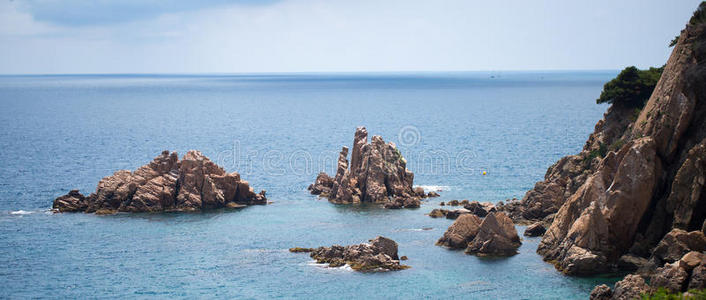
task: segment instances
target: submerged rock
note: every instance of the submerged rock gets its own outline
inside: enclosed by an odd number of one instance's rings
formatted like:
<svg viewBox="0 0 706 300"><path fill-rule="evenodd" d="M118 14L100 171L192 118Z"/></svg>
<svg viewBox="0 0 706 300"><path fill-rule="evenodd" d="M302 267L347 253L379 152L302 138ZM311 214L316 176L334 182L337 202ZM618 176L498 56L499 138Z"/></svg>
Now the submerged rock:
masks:
<svg viewBox="0 0 706 300"><path fill-rule="evenodd" d="M379 236L367 243L345 246L334 245L330 247L308 248L291 248L289 252L310 252L310 257L314 258L318 263L327 264L331 267L338 267L348 265L354 270L359 271L378 271L401 270L410 267L400 264L398 254L398 246L396 242L390 239Z"/></svg>
<svg viewBox="0 0 706 300"><path fill-rule="evenodd" d="M86 197L73 190L66 195L57 198L52 205L55 210L61 212L74 212L83 211L88 213L105 214L121 212L189 211L212 208L237 207L247 205L267 203L264 190L256 194L246 181L241 179L238 173L227 173L198 151L191 150L179 161L176 152L164 151L150 163L139 168L133 172L122 170L102 179L98 184L95 192Z"/></svg>
<svg viewBox="0 0 706 300"><path fill-rule="evenodd" d="M332 203L342 204L361 203L365 202L382 204L387 208L417 208L421 205L420 198L426 197L424 190L419 187L413 189L413 182L414 174L406 168L406 161L393 142L387 143L379 136L373 136L369 144L367 140L368 133L364 127L358 127L355 133L350 163L347 159L349 148L343 147L339 155L336 175L332 178L324 173L320 173L314 183L308 187L312 194L317 194L327 198ZM432 191L428 196L432 197Z"/></svg>

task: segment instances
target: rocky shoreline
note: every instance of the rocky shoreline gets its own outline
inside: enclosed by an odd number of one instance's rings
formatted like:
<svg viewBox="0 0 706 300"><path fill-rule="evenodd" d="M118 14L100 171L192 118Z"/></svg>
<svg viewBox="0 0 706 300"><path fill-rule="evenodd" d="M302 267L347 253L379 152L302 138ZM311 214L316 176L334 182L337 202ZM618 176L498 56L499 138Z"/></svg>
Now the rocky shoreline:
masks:
<svg viewBox="0 0 706 300"><path fill-rule="evenodd" d="M544 180L537 183L521 200L498 206L498 211L504 211L517 223L526 224L533 223L531 234L542 232L540 225L548 227L536 252L547 261L553 263L558 270L570 275L589 276L606 273L633 272L611 288L604 285L595 288L592 294L592 299L632 299L664 289L673 293L685 293L689 290L706 288L703 276L705 263L706 196L704 192L706 179L706 50L706 23L703 19L706 12L705 1L678 37L672 53L651 96L642 109L613 103L588 139L581 153L562 158L547 170Z"/></svg>
<svg viewBox="0 0 706 300"><path fill-rule="evenodd" d="M339 204L375 203L383 204L385 208L419 208L422 198L439 196L433 191L426 194L422 187L413 187L414 174L406 168L406 161L394 143L390 142L386 144L381 136L373 136L368 144L368 133L365 127L358 127L355 132L350 164L348 158L349 148L344 146L339 155L336 174L332 177L323 172L318 175L314 183L307 188L312 194L328 198L329 202Z"/></svg>
<svg viewBox="0 0 706 300"><path fill-rule="evenodd" d="M236 208L257 204L268 204L264 190L256 194L247 181L241 179L237 172L227 173L220 167L211 161L200 152L191 150L180 161L176 152L164 151L151 162L132 172L125 170L117 171L112 175L104 178L99 182L95 192L86 197L75 190L54 200L53 209L58 212L81 212L101 214L110 214L118 212L194 211L203 209Z"/></svg>

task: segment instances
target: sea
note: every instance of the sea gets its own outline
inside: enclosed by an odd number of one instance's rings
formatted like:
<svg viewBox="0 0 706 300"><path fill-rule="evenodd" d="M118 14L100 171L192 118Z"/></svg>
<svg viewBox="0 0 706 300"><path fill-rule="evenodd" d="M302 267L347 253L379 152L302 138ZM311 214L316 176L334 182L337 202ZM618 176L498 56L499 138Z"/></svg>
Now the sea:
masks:
<svg viewBox="0 0 706 300"><path fill-rule="evenodd" d="M613 276L573 277L563 275L535 252L541 238L523 237L519 254L506 258L477 257L434 245L453 220L431 218L426 215L442 201L469 199L494 202L521 199L560 157L578 153L608 106L595 104L604 83L616 75L616 70L601 71L484 72L221 74L0 75L0 298L90 298L213 298L398 299L421 298L496 299L586 299L594 285L617 281ZM237 171L258 191L264 189L271 204L235 210L214 210L192 213L120 213L113 215L50 212L53 199L75 188L86 194L94 191L99 180L121 169L134 170L167 149L182 154L197 149L230 172ZM308 193L307 188L322 170L333 175L340 148L351 145L356 127L365 126L369 132L397 145L415 175L413 183L442 196L425 200L419 209L389 210L376 205L336 205ZM358 273L347 267L329 268L317 264L306 254L289 253L287 248L358 244L378 236L395 239L409 269L393 272ZM517 225L520 236L525 227Z"/></svg>

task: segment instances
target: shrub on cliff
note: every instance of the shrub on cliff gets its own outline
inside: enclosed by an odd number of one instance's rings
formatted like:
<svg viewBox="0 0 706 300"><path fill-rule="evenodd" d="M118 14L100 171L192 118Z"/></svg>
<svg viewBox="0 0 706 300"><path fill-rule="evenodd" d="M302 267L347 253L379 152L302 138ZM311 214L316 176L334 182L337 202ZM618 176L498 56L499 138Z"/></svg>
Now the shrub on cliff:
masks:
<svg viewBox="0 0 706 300"><path fill-rule="evenodd" d="M633 66L630 66L621 71L617 77L605 84L600 96L596 101L598 104L605 103L613 104L628 107L634 107L639 108L643 107L646 102L649 98L657 83L665 66L658 68L651 67L647 70L640 70Z"/></svg>

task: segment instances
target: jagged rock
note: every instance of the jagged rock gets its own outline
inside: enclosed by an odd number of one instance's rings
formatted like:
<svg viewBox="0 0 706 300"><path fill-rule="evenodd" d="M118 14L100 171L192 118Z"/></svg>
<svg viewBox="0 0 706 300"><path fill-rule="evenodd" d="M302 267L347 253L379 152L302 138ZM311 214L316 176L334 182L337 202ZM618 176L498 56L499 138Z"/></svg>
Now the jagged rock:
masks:
<svg viewBox="0 0 706 300"><path fill-rule="evenodd" d="M472 213L482 218L492 211L495 211L495 208L493 204L488 202L484 203L480 203L477 201L473 201L464 205L464 208L468 210Z"/></svg>
<svg viewBox="0 0 706 300"><path fill-rule="evenodd" d="M480 255L503 256L508 256L516 254L521 242L511 219L501 212L495 212L487 215L481 224L478 232L474 239L467 246L466 253Z"/></svg>
<svg viewBox="0 0 706 300"><path fill-rule="evenodd" d="M596 286L591 292L590 295L590 299L593 300L609 300L611 299L613 294L611 288L604 284Z"/></svg>
<svg viewBox="0 0 706 300"><path fill-rule="evenodd" d="M681 229L674 229L667 233L654 249L651 257L658 260L658 264L663 262L672 263L677 261L684 255L691 251L702 251L706 250L706 238L702 232L698 231L687 232Z"/></svg>
<svg viewBox="0 0 706 300"><path fill-rule="evenodd" d="M441 238L435 243L438 245L456 249L463 249L467 247L469 242L473 240L477 234L480 228L481 220L476 216L472 214L465 214L456 219L452 225L447 230Z"/></svg>
<svg viewBox="0 0 706 300"><path fill-rule="evenodd" d="M690 22L678 37L677 43L651 96L643 108L615 104L610 107L587 141L581 153L563 158L548 169L543 181L537 183L518 204L508 203L501 208L517 222L537 221L557 212L538 249L539 253L566 273L588 275L612 270L617 266L619 258L628 253L646 257L655 249L650 261L655 266L675 261L688 251L681 242L659 243L669 231L676 228L692 232L705 230L706 212L706 120L706 49L706 22ZM583 262L594 261L585 265L591 269L578 268L570 257L570 253ZM706 10L706 4L702 4L699 9Z"/></svg>
<svg viewBox="0 0 706 300"><path fill-rule="evenodd" d="M445 206L446 205L445 202L443 202L443 201L438 204L441 206ZM706 227L706 222L705 225Z"/></svg>
<svg viewBox="0 0 706 300"><path fill-rule="evenodd" d="M86 210L88 205L88 201L85 196L79 193L79 190L72 190L67 194L56 198L53 204L53 209L54 209L60 212L77 212Z"/></svg>
<svg viewBox="0 0 706 300"><path fill-rule="evenodd" d="M425 193L424 189L421 187L416 187L413 189L414 193L417 197L424 198L427 196Z"/></svg>
<svg viewBox="0 0 706 300"><path fill-rule="evenodd" d="M373 271L402 270L410 267L399 264L398 251L398 246L396 242L390 239L380 236L367 243L345 246L334 245L330 247L321 247L313 249L307 248L291 248L289 252L310 252L310 256L315 259L318 263L324 263L329 264L329 267L339 267L347 264L353 269L357 271ZM293 249L298 251L292 251Z"/></svg>
<svg viewBox="0 0 706 300"><path fill-rule="evenodd" d="M611 143L597 143L607 151L607 155L597 152L586 171L590 176L582 186L565 201L545 237L547 243L540 245L540 253L544 254L546 259L564 259L560 251L552 250L552 246L573 245L573 240L562 235L567 215L578 215L589 209L587 203L576 202L576 198L590 197L602 211L608 226L608 239L598 238L600 247L587 249L606 258L609 267L615 258L624 257L627 252L650 258L644 268L653 271L650 282L653 288L665 287L675 292L683 292L692 285L702 285L703 253L705 246L706 196L703 192L706 178L706 51L706 23L693 18L681 33L658 82L646 105L641 109L635 121L627 124L624 131L615 136L618 147ZM654 147L637 152L632 156L643 156L647 163L642 163L643 167L626 163L624 157L618 165L615 160L631 143L651 138ZM624 184L633 182L632 186L639 187L625 192L614 202L624 204L611 208L601 195L624 189L615 182L622 178ZM654 166L656 176L652 186L652 178L646 178L649 185L640 184L635 180L644 175L645 167L651 175ZM595 185L596 175L607 179L594 192L586 193L586 186ZM693 15L698 18L706 11L706 2L699 5L699 12ZM616 126L621 120L610 121L606 120L601 126ZM596 144L592 134L587 143ZM641 291L649 291L643 281ZM633 293L629 298L638 298L640 293ZM567 177L571 179L580 179L582 175ZM640 278L630 274L627 278ZM654 266L664 265L655 271ZM614 104L610 110L619 109ZM653 165L650 159L657 160ZM606 248L602 245L615 246Z"/></svg>
<svg viewBox="0 0 706 300"><path fill-rule="evenodd" d="M388 238L383 237L379 236L374 239L370 241L370 245L376 249L379 252L389 256L394 260L399 260L398 255L398 246L396 242Z"/></svg>
<svg viewBox="0 0 706 300"><path fill-rule="evenodd" d="M692 223L693 216L706 208L706 203L702 203L701 196L706 178L706 139L687 152L687 158L676 173L666 205L667 211L674 211L673 227L677 228L688 229Z"/></svg>
<svg viewBox="0 0 706 300"><path fill-rule="evenodd" d="M330 193L326 193L329 177L323 173L318 176L316 182L309 187L313 195L317 193L327 198L331 203L346 204L366 202L383 204L387 208L416 208L420 206L420 198L423 198L423 189L413 187L414 174L406 168L406 162L394 143L387 143L379 136L372 136L371 143L367 142L367 130L363 127L358 127L354 136L353 147L350 164L347 158L349 148L343 147L339 155L336 174L332 180Z"/></svg>
<svg viewBox="0 0 706 300"><path fill-rule="evenodd" d="M212 208L230 207L255 204L266 204L265 190L256 195L246 180L241 180L238 173L228 173L197 151L190 151L179 161L176 153L164 151L150 163L137 169L133 172L122 170L104 178L99 182L95 193L84 197L75 190L55 200L53 207L60 212L71 211L84 211L90 213L105 214L119 211L131 212L187 211Z"/></svg>
<svg viewBox="0 0 706 300"><path fill-rule="evenodd" d="M674 264L666 264L662 267L658 268L654 274L650 278L650 285L653 287L663 287L673 292L681 292L684 288L686 286L689 275L688 272Z"/></svg>
<svg viewBox="0 0 706 300"><path fill-rule="evenodd" d="M450 206L459 206L460 204L461 203L457 200L450 200L452 201L448 201L446 204Z"/></svg>
<svg viewBox="0 0 706 300"><path fill-rule="evenodd" d="M683 256L679 261L678 266L688 272L690 272L696 267L701 264L706 263L706 254L699 252L695 251L691 251Z"/></svg>
<svg viewBox="0 0 706 300"><path fill-rule="evenodd" d="M440 197L440 196L437 192L433 191L430 191L427 195L427 197L431 198L434 197Z"/></svg>
<svg viewBox="0 0 706 300"><path fill-rule="evenodd" d="M318 173L318 175L314 183L309 186L308 189L312 194L317 195L324 195L322 196L330 195L333 187L334 180L324 172Z"/></svg>
<svg viewBox="0 0 706 300"><path fill-rule="evenodd" d="M609 270L608 258L616 258L630 247L640 220L648 207L655 187L660 168L660 164L656 156L654 141L648 137L629 142L617 152L611 152L600 163L597 170L560 209L550 227L545 234L537 250L545 259L557 262L557 267L568 274L587 275Z"/></svg>
<svg viewBox="0 0 706 300"><path fill-rule="evenodd" d="M688 290L697 289L706 289L706 263L702 263L696 267L692 271L691 276L689 284L687 288Z"/></svg>
<svg viewBox="0 0 706 300"><path fill-rule="evenodd" d="M613 292L611 299L627 300L636 299L641 299L641 295L648 293L652 290L650 288L646 283L644 279L640 276L636 275L627 275L621 280L616 283Z"/></svg>
<svg viewBox="0 0 706 300"><path fill-rule="evenodd" d="M621 256L618 260L618 265L619 269L626 271L635 271L647 268L650 266L650 262L645 258L629 254L626 254Z"/></svg>
<svg viewBox="0 0 706 300"><path fill-rule="evenodd" d="M544 226L541 222L538 222L528 226L525 230L523 234L524 236L533 237L541 236L546 232L546 228Z"/></svg>

